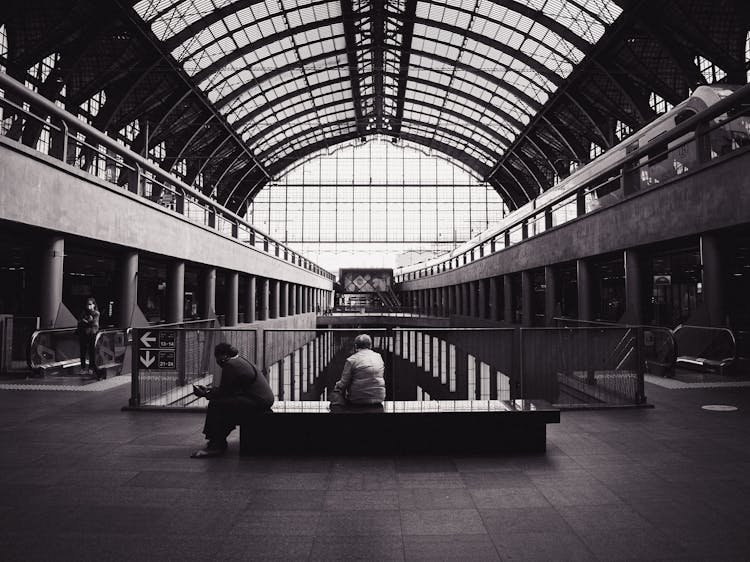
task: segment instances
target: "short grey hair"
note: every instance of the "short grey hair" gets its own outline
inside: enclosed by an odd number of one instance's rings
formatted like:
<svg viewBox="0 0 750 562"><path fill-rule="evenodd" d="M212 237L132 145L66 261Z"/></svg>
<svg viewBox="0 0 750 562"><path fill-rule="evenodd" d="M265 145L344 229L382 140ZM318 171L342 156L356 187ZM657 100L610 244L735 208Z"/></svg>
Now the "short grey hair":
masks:
<svg viewBox="0 0 750 562"><path fill-rule="evenodd" d="M360 334L355 338L354 342L355 348L362 349L370 349L372 346L372 340L370 336L366 334Z"/></svg>

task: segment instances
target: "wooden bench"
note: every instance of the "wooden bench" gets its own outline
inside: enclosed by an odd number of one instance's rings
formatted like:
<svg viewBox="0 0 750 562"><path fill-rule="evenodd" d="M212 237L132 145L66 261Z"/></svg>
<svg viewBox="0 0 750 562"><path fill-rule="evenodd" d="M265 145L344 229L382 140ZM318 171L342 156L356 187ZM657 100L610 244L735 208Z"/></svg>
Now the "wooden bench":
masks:
<svg viewBox="0 0 750 562"><path fill-rule="evenodd" d="M329 413L328 402L276 402L271 413L249 416L240 426L240 453L244 455L257 454L459 454L544 453L546 449L546 424L560 422L560 411L543 400L500 401L496 400L466 401L448 401L386 401L381 410L353 409L337 413Z"/></svg>

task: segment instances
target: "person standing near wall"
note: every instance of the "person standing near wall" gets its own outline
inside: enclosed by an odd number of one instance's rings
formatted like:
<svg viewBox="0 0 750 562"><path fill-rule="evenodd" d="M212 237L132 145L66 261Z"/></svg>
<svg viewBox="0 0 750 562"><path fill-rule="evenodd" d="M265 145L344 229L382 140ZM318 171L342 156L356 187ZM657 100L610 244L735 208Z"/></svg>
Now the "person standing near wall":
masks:
<svg viewBox="0 0 750 562"><path fill-rule="evenodd" d="M98 381L101 378L96 368L95 359L95 339L99 329L100 312L93 297L87 298L85 308L78 321L77 333L79 338L80 352L80 374L85 376L92 374L96 375ZM86 362L88 356L90 369L88 368Z"/></svg>

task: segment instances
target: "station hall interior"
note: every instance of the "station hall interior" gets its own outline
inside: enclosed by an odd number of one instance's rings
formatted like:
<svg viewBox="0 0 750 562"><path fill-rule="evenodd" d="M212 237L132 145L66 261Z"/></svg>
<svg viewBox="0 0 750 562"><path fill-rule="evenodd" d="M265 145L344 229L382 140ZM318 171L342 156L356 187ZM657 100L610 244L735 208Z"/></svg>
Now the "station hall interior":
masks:
<svg viewBox="0 0 750 562"><path fill-rule="evenodd" d="M6 560L270 560L747 560L750 446L750 4L739 0L6 0L0 7L0 530ZM223 375L213 349L227 341L265 377L274 395L273 414L245 419L230 436L228 452L217 459L189 459L201 442L209 400L193 392L194 385L219 386ZM367 334L384 365L385 398L380 411L335 413L330 404L359 334ZM91 299L100 313L93 334L79 327Z"/></svg>

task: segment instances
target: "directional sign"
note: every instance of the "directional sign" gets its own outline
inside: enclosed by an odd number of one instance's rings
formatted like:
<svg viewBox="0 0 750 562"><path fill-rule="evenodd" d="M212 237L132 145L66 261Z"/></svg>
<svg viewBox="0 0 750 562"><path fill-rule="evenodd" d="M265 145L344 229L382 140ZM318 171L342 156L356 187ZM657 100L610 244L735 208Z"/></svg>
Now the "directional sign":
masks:
<svg viewBox="0 0 750 562"><path fill-rule="evenodd" d="M140 341L143 347L148 348L155 347L152 345L157 341L156 337L151 335L152 333L151 331L147 331L142 334Z"/></svg>
<svg viewBox="0 0 750 562"><path fill-rule="evenodd" d="M176 370L176 351L177 343L176 332L173 330L161 330L156 329L144 331L138 339L138 363L139 367L153 370Z"/></svg>
<svg viewBox="0 0 750 562"><path fill-rule="evenodd" d="M174 370L176 365L175 358L175 351L160 351L158 354L158 361L157 363L158 369L167 370Z"/></svg>
<svg viewBox="0 0 750 562"><path fill-rule="evenodd" d="M158 338L159 348L162 349L166 348L171 349L175 349L175 339L176 335L174 330L159 330L158 333Z"/></svg>
<svg viewBox="0 0 750 562"><path fill-rule="evenodd" d="M157 359L158 353L148 349L144 350L140 350L139 357L141 365L147 368L151 367Z"/></svg>

